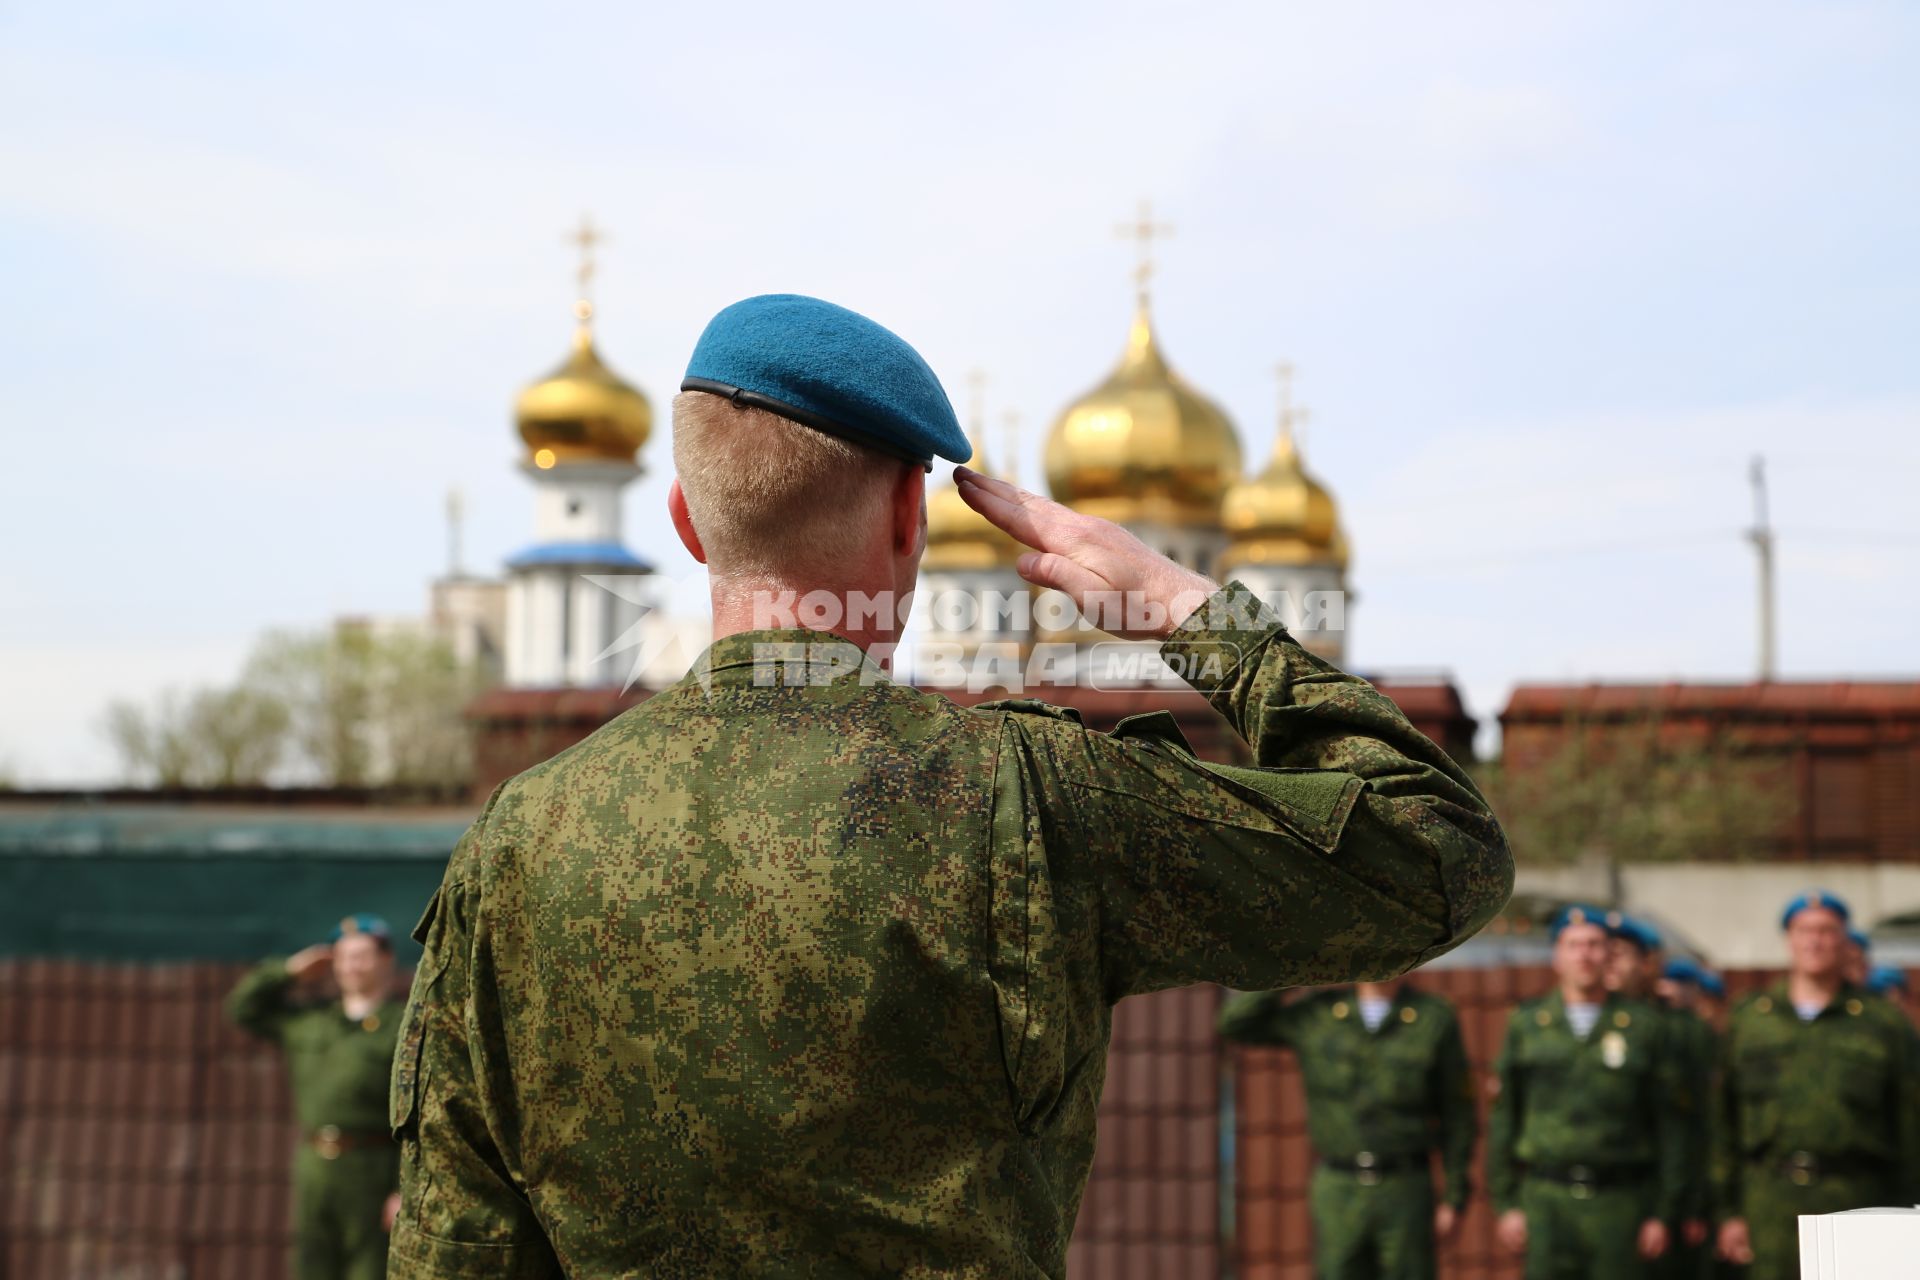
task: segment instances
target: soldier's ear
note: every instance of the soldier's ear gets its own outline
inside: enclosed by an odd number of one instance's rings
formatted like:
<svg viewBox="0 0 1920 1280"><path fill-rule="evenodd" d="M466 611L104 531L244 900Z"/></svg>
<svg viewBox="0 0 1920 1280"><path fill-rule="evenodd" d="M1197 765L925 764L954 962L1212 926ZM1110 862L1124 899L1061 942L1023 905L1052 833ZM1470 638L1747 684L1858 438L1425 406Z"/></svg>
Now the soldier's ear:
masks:
<svg viewBox="0 0 1920 1280"><path fill-rule="evenodd" d="M901 464L891 495L892 528L891 539L893 550L901 557L915 556L923 552L926 529L925 508L925 471L917 465Z"/></svg>
<svg viewBox="0 0 1920 1280"><path fill-rule="evenodd" d="M676 532L684 546L697 562L703 565L707 563L707 557L698 534L694 527L680 483L676 476L670 487L667 501L670 517Z"/></svg>

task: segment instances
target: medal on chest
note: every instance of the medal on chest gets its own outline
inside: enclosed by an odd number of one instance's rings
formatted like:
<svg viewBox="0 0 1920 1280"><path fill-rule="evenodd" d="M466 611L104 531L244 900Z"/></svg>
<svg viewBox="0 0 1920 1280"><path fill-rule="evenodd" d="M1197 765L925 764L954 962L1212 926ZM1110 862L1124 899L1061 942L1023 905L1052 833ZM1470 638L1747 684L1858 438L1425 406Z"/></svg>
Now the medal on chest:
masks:
<svg viewBox="0 0 1920 1280"><path fill-rule="evenodd" d="M1603 1064L1610 1069L1617 1070L1624 1066L1627 1058L1628 1048L1626 1038L1618 1030L1610 1030L1602 1038L1600 1046Z"/></svg>

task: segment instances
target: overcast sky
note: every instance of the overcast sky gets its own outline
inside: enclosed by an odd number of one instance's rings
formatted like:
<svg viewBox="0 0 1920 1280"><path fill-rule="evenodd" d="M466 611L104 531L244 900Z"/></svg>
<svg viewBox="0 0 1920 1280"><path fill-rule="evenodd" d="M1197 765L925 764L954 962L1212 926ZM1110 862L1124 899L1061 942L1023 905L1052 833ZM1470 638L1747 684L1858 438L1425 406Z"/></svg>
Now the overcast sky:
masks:
<svg viewBox="0 0 1920 1280"><path fill-rule="evenodd" d="M722 304L766 290L816 293L874 315L920 347L960 400L970 367L988 371L991 412L1025 415L1024 472L1034 477L1045 427L1117 360L1128 316L1130 252L1113 233L1144 195L1177 230L1158 252L1157 319L1173 364L1230 411L1256 464L1272 441L1275 360L1297 364L1309 464L1337 493L1354 547L1350 658L1362 671L1451 670L1483 718L1523 679L1746 678L1756 654L1747 457L1767 454L1781 541L1781 659L1787 675L1915 675L1920 542L1919 8L1903 3L1252 4L491 6L38 3L0 11L0 767L37 783L111 776L99 711L110 698L229 678L259 631L352 613L415 614L444 558L443 494L466 492L469 567L490 570L530 537L532 504L509 419L516 390L565 354L573 258L561 237L586 209L609 231L598 286L603 354L664 410L700 326ZM628 503L629 544L668 571L688 570L663 514L669 452L662 423Z"/></svg>

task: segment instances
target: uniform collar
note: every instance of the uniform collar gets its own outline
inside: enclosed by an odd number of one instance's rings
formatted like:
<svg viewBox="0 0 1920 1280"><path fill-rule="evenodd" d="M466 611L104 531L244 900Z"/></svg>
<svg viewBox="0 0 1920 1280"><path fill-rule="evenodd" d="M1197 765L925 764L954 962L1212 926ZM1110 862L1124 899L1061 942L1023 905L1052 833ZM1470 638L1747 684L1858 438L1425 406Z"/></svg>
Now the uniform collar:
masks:
<svg viewBox="0 0 1920 1280"><path fill-rule="evenodd" d="M1786 978L1781 978L1760 993L1770 999L1770 1011L1783 1011L1789 1015L1794 1023L1802 1025L1842 1013L1851 1014L1850 1002L1860 1002L1867 993L1864 989L1849 981L1843 981L1828 1004L1811 1020L1801 1019L1791 1000L1790 985Z"/></svg>
<svg viewBox="0 0 1920 1280"><path fill-rule="evenodd" d="M857 676L862 683L889 682L887 674L870 655L851 642L833 633L799 628L772 628L735 633L716 640L692 665L681 683L710 687L744 688L833 683Z"/></svg>

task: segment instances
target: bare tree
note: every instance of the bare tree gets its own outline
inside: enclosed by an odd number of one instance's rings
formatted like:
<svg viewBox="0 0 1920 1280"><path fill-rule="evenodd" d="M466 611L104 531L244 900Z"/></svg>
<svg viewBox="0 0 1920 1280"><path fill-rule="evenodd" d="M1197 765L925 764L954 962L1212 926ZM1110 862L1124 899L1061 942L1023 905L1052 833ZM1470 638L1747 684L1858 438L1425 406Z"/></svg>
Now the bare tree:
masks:
<svg viewBox="0 0 1920 1280"><path fill-rule="evenodd" d="M1743 859L1765 854L1779 838L1790 809L1786 790L1777 784L1778 758L1741 750L1721 734L1696 730L1683 733L1653 716L1624 723L1569 722L1563 743L1549 755L1518 770L1501 761L1475 770L1519 858L1539 863L1604 862L1614 871L1630 862Z"/></svg>

